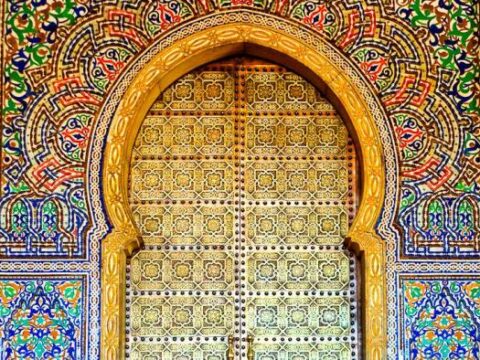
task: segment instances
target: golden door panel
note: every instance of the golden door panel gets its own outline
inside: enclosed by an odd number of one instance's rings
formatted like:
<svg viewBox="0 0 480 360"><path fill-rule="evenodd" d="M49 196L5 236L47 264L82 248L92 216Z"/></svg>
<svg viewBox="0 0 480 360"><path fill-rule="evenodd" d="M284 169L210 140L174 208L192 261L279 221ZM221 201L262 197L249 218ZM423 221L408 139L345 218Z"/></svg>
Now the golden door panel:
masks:
<svg viewBox="0 0 480 360"><path fill-rule="evenodd" d="M130 359L135 360L208 360L224 360L227 349L227 345L223 343L204 343L200 344L178 343L169 343L165 344L140 342L135 344L130 351L129 349Z"/></svg>
<svg viewBox="0 0 480 360"><path fill-rule="evenodd" d="M246 230L245 239L247 245L306 245L310 244L317 245L329 245L338 246L342 244L347 233L348 227L348 216L347 209L342 205L337 206L333 205L307 206L288 206L284 205L276 206L266 206L262 205L249 205L245 207L245 217L244 221Z"/></svg>
<svg viewBox="0 0 480 360"><path fill-rule="evenodd" d="M178 116L150 115L144 121L138 135L133 156L154 158L163 156L218 155L233 155L234 123L232 117L220 116Z"/></svg>
<svg viewBox="0 0 480 360"><path fill-rule="evenodd" d="M354 359L359 352L356 279L357 261L343 246L356 205L356 157L347 129L331 104L305 79L279 66L248 58L237 58L222 61L193 71L172 84L155 102L142 125L135 143L130 174L130 199L132 210L146 246L129 260L127 271L127 353L136 359L214 360L225 359L229 336L234 336L235 360L246 360L248 350L258 360L277 360ZM247 342L247 336L253 336L253 342Z"/></svg>
<svg viewBox="0 0 480 360"><path fill-rule="evenodd" d="M199 252L177 251L162 252L156 251L142 251L134 256L132 260L131 283L134 289L139 291L150 290L225 290L234 291L234 281L233 255L223 251L205 251Z"/></svg>
<svg viewBox="0 0 480 360"><path fill-rule="evenodd" d="M260 251L256 249L252 251L247 251L247 271L248 289L256 291L259 290L267 291L290 290L309 290L313 289L322 290L345 290L348 288L350 272L350 265L349 258L343 253L336 251L324 251L320 252L302 251L287 251L287 252L271 249Z"/></svg>
<svg viewBox="0 0 480 360"><path fill-rule="evenodd" d="M347 146L348 132L338 116L334 116L332 110L332 115L328 115L296 116L250 116L247 121L245 137L247 156L334 156L338 157L347 155Z"/></svg>
<svg viewBox="0 0 480 360"><path fill-rule="evenodd" d="M332 201L338 201L345 200L348 192L348 163L342 160L308 161L283 161L285 160L257 161L246 161L245 182L247 200L295 200L304 201L309 200Z"/></svg>
<svg viewBox="0 0 480 360"><path fill-rule="evenodd" d="M141 337L150 336L169 336L173 337L196 336L221 336L232 331L233 327L234 312L233 297L225 296L220 297L206 295L201 297L191 296L175 296L155 297L142 295L135 298L131 306L131 326L132 336L137 336Z"/></svg>
<svg viewBox="0 0 480 360"><path fill-rule="evenodd" d="M323 98L313 86L300 76L294 73L282 70L274 66L257 73L252 73L248 72L245 77L246 79L246 106L248 110L253 112L260 111L282 111L309 110L334 111L333 107L327 100Z"/></svg>
<svg viewBox="0 0 480 360"><path fill-rule="evenodd" d="M350 344L347 342L334 341L315 344L302 343L296 344L290 344L268 343L257 345L256 355L255 353L257 359L266 360L331 360L350 359L355 356L350 353L352 352Z"/></svg>
<svg viewBox="0 0 480 360"><path fill-rule="evenodd" d="M235 105L234 100L234 76L232 72L228 71L208 71L194 72L186 75L173 84L163 92L158 101L153 104L150 114L154 114L158 110L178 110L182 111L195 110L205 111L233 109Z"/></svg>
<svg viewBox="0 0 480 360"><path fill-rule="evenodd" d="M234 181L234 170L232 161L218 160L193 161L191 160L178 161L156 160L137 160L131 171L133 201L163 201L168 199L175 200L187 200L208 199L212 200L229 199L233 199L235 186Z"/></svg>
<svg viewBox="0 0 480 360"><path fill-rule="evenodd" d="M262 297L252 298L247 304L247 326L255 337L264 338L275 341L272 337L284 336L295 337L333 336L338 337L348 336L350 329L350 305L348 300L340 297L330 296L326 297L316 296L307 296L288 297Z"/></svg>
<svg viewBox="0 0 480 360"><path fill-rule="evenodd" d="M179 204L173 205L150 204L136 206L134 213L134 217L137 224L143 224L143 240L146 245L158 245L162 244L183 245L216 245L229 244L233 245L234 239L234 231L235 211L234 206L205 205L201 206L183 205Z"/></svg>

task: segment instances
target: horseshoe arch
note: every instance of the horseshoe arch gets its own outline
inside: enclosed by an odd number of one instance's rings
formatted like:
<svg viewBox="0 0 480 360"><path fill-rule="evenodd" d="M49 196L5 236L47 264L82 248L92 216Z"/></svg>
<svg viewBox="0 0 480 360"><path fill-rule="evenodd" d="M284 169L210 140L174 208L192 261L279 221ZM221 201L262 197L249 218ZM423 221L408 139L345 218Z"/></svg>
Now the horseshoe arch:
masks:
<svg viewBox="0 0 480 360"><path fill-rule="evenodd" d="M384 241L375 233L375 225L380 215L385 193L386 171L383 156L383 149L380 133L365 97L357 86L340 67L318 48L307 44L301 39L285 32L260 25L234 23L225 25L214 26L185 37L161 50L138 73L128 87L113 117L108 133L104 155L103 176L104 203L113 229L102 244L102 299L101 303L102 323L101 345L102 359L124 359L125 290L126 264L127 257L141 245L141 238L132 217L127 194L130 157L137 132L149 108L164 89L181 76L202 65L229 56L247 54L272 60L293 69L311 82L329 98L345 121L356 143L357 151L360 156L362 185L361 202L347 238L348 245L361 257L362 309L362 346L365 359L378 360L386 358L387 321Z"/></svg>

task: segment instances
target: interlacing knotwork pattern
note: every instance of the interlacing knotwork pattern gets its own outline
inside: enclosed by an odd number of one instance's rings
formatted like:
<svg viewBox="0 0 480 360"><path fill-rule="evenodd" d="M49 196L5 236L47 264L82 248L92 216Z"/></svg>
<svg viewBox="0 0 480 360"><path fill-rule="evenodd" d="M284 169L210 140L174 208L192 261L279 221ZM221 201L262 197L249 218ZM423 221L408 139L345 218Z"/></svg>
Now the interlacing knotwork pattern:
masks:
<svg viewBox="0 0 480 360"><path fill-rule="evenodd" d="M18 3L12 0L6 2L6 22L5 95L3 106L2 199L1 212L4 219L0 231L3 238L16 238L15 247L1 240L0 251L7 256L85 256L83 240L91 220L85 197L86 185L84 177L88 157L86 153L94 124L95 115L112 85L139 51L147 47L163 34L186 21L217 10L225 11L242 7L260 10L291 19L311 29L335 45L358 66L375 88L389 115L389 124L397 139L401 166L402 192L397 221L403 230L402 255L472 255L480 251L477 240L470 234L471 226L463 224L456 202L449 200L464 198L474 204L473 223L478 223L478 188L480 143L478 122L479 102L475 81L478 77L478 15L470 2L451 2L411 0L385 4L312 1L222 0L212 1L175 0L146 2L93 2L90 9L82 1ZM42 215L35 204L53 198L60 204L57 216L51 219L51 232L47 235L37 233ZM437 224L438 232L447 231L450 235L443 238L429 231L429 218L435 217L428 204L434 194L438 194L448 220ZM66 39L64 27L75 25L83 17L88 19ZM40 100L33 102L35 94ZM96 31L98 26L106 31Z"/></svg>
<svg viewBox="0 0 480 360"><path fill-rule="evenodd" d="M312 85L296 74L278 66L247 58L239 58L209 65L184 76L167 88L152 106L140 128L134 148L130 179L130 204L146 246L132 257L129 265L127 300L127 352L136 359L148 354L157 358L166 353L169 359L224 359L227 335L237 337L236 350L238 358L244 358L246 334L253 334L257 359L293 358L298 359L354 359L359 352L356 333L358 325L355 280L355 258L344 250L343 244L356 202L355 154L347 130L333 107Z"/></svg>
<svg viewBox="0 0 480 360"><path fill-rule="evenodd" d="M57 56L59 44L67 37L65 27L72 26L87 14L88 8L82 1L5 1L6 20L5 47L3 100L2 107L1 197L0 206L0 254L7 257L84 256L86 251L84 247L84 235L89 222L85 197L84 169L86 160L93 115L92 108L84 107L80 110L71 113L66 108L73 100L56 102L53 113L43 107L32 114L33 99L58 92L70 82L69 78L59 80L54 90L46 85L44 79L54 72L58 63L52 63L51 59ZM74 83L79 84L78 78Z"/></svg>

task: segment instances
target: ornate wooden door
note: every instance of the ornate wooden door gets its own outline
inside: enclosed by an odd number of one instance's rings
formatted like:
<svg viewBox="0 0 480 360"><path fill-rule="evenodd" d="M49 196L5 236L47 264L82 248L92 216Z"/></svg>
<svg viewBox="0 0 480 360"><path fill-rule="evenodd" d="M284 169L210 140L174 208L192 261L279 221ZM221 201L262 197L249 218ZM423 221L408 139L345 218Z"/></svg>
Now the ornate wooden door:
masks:
<svg viewBox="0 0 480 360"><path fill-rule="evenodd" d="M146 246L131 258L127 278L127 353L131 359L219 360L227 358L228 336L234 336L234 359L296 360L355 359L359 352L356 260L345 248L343 243L356 206L356 156L346 128L331 104L306 80L285 68L256 59L236 58L211 64L187 74L169 87L152 106L137 137L131 165L130 188L131 205Z"/></svg>

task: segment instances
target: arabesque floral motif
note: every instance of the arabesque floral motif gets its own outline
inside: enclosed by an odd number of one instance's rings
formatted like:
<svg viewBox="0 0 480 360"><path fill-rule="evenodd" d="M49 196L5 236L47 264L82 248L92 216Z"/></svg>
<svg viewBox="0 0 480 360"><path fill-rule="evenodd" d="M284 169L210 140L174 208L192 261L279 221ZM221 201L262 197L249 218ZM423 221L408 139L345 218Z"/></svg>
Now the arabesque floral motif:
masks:
<svg viewBox="0 0 480 360"><path fill-rule="evenodd" d="M464 359L469 360L478 359L480 355L480 281L432 280L403 280L404 320L404 353L405 359L436 359L440 360L457 359Z"/></svg>
<svg viewBox="0 0 480 360"><path fill-rule="evenodd" d="M0 339L2 359L78 359L83 351L82 333L84 310L84 302L83 297L84 287L83 280L60 280L16 279L0 280Z"/></svg>
<svg viewBox="0 0 480 360"><path fill-rule="evenodd" d="M479 19L474 7L479 5L477 1L454 0L450 1L436 0L410 0L405 7L400 8L398 12L409 21L413 27L428 30L422 35L432 53L436 65L459 74L448 93L455 98L458 111L480 115L480 94L478 86L478 81L480 74L480 61L478 56L479 42Z"/></svg>

